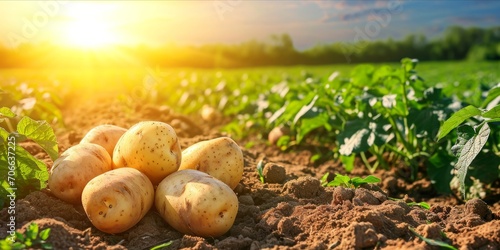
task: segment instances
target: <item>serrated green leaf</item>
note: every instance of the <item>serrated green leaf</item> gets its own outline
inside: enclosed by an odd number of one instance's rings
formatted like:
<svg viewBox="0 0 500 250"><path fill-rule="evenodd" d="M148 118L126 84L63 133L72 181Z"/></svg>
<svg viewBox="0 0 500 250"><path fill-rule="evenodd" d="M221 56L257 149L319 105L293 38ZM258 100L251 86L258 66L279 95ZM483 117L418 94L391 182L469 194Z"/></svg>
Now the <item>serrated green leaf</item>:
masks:
<svg viewBox="0 0 500 250"><path fill-rule="evenodd" d="M23 135L39 144L49 155L53 161L58 158L58 146L57 142L56 137L53 130L50 126L46 121L36 121L28 117L23 117L19 122L17 126L17 132L22 135Z"/></svg>
<svg viewBox="0 0 500 250"><path fill-rule="evenodd" d="M6 117L8 118L12 118L16 116L16 114L15 113L11 111L12 110L6 107L1 107L0 110L0 116Z"/></svg>
<svg viewBox="0 0 500 250"><path fill-rule="evenodd" d="M488 118L493 119L500 118L500 105L498 105L496 106L482 114L482 115L484 118Z"/></svg>
<svg viewBox="0 0 500 250"><path fill-rule="evenodd" d="M482 111L477 108L471 105L469 105L453 114L449 119L445 121L441 127L439 132L438 133L438 141L444 137L450 132L461 124L466 120L474 116L481 115Z"/></svg>
<svg viewBox="0 0 500 250"><path fill-rule="evenodd" d="M487 123L482 123L479 127L479 131L471 138L466 142L461 151L458 161L455 166L457 170L457 176L459 180L462 192L465 198L465 178L467 174L468 169L475 157L479 154L486 143L490 133L490 129Z"/></svg>

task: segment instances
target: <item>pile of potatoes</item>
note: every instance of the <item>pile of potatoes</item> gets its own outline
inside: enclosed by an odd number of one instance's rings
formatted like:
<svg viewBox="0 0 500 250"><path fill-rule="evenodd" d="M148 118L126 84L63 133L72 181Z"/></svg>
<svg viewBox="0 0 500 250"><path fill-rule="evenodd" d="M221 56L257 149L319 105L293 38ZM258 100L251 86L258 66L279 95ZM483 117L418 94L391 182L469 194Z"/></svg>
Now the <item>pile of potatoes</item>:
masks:
<svg viewBox="0 0 500 250"><path fill-rule="evenodd" d="M48 184L51 191L55 196L67 202L82 205L90 221L97 229L111 234L124 232L137 224L154 205L159 213L169 225L180 232L205 237L218 237L227 232L233 225L238 209L238 199L233 190L238 184L243 174L243 155L238 145L228 137L222 137L196 143L182 151L175 130L168 124L156 121L143 121L127 129L112 125L101 125L90 130L78 144L68 149L55 161L51 169Z"/></svg>

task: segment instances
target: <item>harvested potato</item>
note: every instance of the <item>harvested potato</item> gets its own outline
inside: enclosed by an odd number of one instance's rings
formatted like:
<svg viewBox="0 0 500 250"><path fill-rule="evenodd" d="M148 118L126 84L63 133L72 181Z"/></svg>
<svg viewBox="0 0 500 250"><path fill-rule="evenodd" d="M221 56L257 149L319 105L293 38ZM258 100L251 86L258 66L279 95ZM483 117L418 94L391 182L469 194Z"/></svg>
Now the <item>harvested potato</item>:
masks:
<svg viewBox="0 0 500 250"><path fill-rule="evenodd" d="M112 169L110 156L106 150L101 146L97 144L87 143L80 143L63 152L59 158L55 160L51 169L48 182L49 187L52 193L57 197L67 202L76 204L81 202L81 194L86 184L93 178Z"/></svg>
<svg viewBox="0 0 500 250"><path fill-rule="evenodd" d="M90 130L82 139L79 143L91 143L98 144L105 148L111 157L112 159L114 149L116 144L119 139L127 130L127 129L118 126L112 125L99 125Z"/></svg>
<svg viewBox="0 0 500 250"><path fill-rule="evenodd" d="M98 229L104 232L113 234L123 232L131 228L142 219L152 206L154 199L154 188L148 177L136 169L130 168L122 168L109 171L92 179L84 188L81 199L84 210L93 225Z"/></svg>
<svg viewBox="0 0 500 250"><path fill-rule="evenodd" d="M269 132L268 136L268 140L271 145L276 145L280 138L284 136L290 135L290 129L286 127L280 126L274 128Z"/></svg>
<svg viewBox="0 0 500 250"><path fill-rule="evenodd" d="M204 121L212 122L216 121L222 117L220 116L222 116L220 112L214 108L210 106L205 104L204 106L203 104L200 114L201 116Z"/></svg>
<svg viewBox="0 0 500 250"><path fill-rule="evenodd" d="M228 137L220 137L214 139L198 142L185 149L182 153L182 158L179 170L186 169L195 169L209 174L225 183L232 189L236 187L242 178L244 166L243 154L238 144Z"/></svg>
<svg viewBox="0 0 500 250"><path fill-rule="evenodd" d="M155 197L155 205L160 214L170 226L183 233L195 235L203 237L217 237L222 235L228 231L233 225L238 209L238 201L237 197L231 188L219 180L205 173L195 170L188 169L178 171L166 177L157 187Z"/></svg>
<svg viewBox="0 0 500 250"><path fill-rule="evenodd" d="M133 126L126 132L122 136L117 143L113 153L113 168L129 167L137 169L145 174L151 181L155 185L168 175L176 171L180 165L182 154L178 138L173 128L168 124L162 122L152 121L144 121Z"/></svg>

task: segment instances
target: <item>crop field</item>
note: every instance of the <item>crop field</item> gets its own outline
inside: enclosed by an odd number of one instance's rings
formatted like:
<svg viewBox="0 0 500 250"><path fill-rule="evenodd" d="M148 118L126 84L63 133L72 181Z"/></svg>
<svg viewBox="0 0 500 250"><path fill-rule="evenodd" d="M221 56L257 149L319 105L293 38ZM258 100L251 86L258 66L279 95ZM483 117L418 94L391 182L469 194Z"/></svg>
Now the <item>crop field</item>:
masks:
<svg viewBox="0 0 500 250"><path fill-rule="evenodd" d="M31 247L45 249L422 249L499 249L500 243L500 63L456 61L426 62L405 58L398 64L353 64L225 69L161 68L18 68L0 70L0 157L2 181L0 192L0 249L22 249ZM158 161L177 162L173 169L198 169L213 156L216 170L204 170L213 176L190 177L153 170L111 172L136 162L147 162L150 167ZM115 130L103 139L110 148L92 149L79 141L99 141L87 135L90 130L101 125L114 125ZM146 136L153 129L159 142L139 154L142 141L133 135ZM113 209L141 209L122 224ZM79 170L95 161L96 166L107 160L109 170ZM183 186L186 180L173 177L190 179L193 184L176 191L162 179ZM105 183L121 182L117 175L137 179L99 189ZM171 196L171 203L190 201L183 205L165 205L163 198ZM103 197L105 206L92 203L99 193ZM188 193L200 198L194 202L183 196ZM152 153L156 151L172 153L170 158ZM120 202L127 192L134 198ZM99 179L90 182L81 176L91 176ZM60 170L64 167L74 167L65 174ZM106 189L117 191L107 197ZM117 218L114 225L108 217Z"/></svg>

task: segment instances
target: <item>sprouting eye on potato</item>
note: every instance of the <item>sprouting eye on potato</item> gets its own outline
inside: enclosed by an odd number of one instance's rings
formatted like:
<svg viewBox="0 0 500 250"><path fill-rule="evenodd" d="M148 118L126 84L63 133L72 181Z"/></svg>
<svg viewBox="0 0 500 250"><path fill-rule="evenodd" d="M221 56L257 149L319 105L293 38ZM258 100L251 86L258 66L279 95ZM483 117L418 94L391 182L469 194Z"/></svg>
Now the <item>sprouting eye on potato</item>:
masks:
<svg viewBox="0 0 500 250"><path fill-rule="evenodd" d="M105 148L107 152L108 152L112 159L115 146L120 137L128 130L119 126L111 125L100 125L91 129L82 139L79 143L92 143L100 145Z"/></svg>
<svg viewBox="0 0 500 250"><path fill-rule="evenodd" d="M228 231L232 226L235 220L238 209L238 200L236 195L230 187L221 181L203 172L195 170L188 169L186 170L180 170L167 176L157 187L155 197L155 205L160 214L170 226L183 233L195 235L203 237L217 237L222 235Z"/></svg>
<svg viewBox="0 0 500 250"><path fill-rule="evenodd" d="M114 149L113 156L113 168L129 167L137 169L146 175L151 181L156 186L161 180L170 174L178 170L181 162L182 155L180 146L177 135L172 127L166 123L154 121L144 121L134 125L121 136Z"/></svg>
<svg viewBox="0 0 500 250"><path fill-rule="evenodd" d="M85 187L82 193L81 199L84 210L93 225L100 230L104 232L113 234L123 232L131 228L141 220L153 205L154 199L154 188L148 177L136 169L130 168L119 168L107 172L92 179Z"/></svg>
<svg viewBox="0 0 500 250"><path fill-rule="evenodd" d="M81 195L85 186L91 179L112 169L111 166L111 159L107 151L100 145L88 143L80 143L66 150L59 158L55 160L50 172L48 183L50 189L53 194L60 199L70 203L81 203Z"/></svg>
<svg viewBox="0 0 500 250"><path fill-rule="evenodd" d="M229 137L220 137L214 139L198 142L185 149L182 153L182 158L179 170L186 169L195 169L209 174L225 183L232 189L236 187L242 178L244 167L243 153L237 143Z"/></svg>

